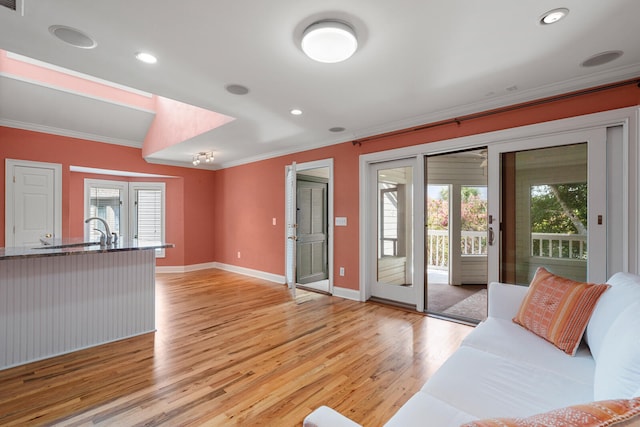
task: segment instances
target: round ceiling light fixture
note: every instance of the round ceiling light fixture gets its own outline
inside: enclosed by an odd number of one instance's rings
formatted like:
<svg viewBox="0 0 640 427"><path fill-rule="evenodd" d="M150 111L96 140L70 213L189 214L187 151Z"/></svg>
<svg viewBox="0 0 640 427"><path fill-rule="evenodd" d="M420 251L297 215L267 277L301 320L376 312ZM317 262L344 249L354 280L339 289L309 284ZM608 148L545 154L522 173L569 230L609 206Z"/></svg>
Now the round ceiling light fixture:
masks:
<svg viewBox="0 0 640 427"><path fill-rule="evenodd" d="M539 22L543 25L547 25L555 23L561 20L567 16L570 10L566 8L558 8L549 11L542 15Z"/></svg>
<svg viewBox="0 0 640 427"><path fill-rule="evenodd" d="M322 20L314 23L307 27L303 33L301 47L304 53L310 58L316 61L324 63L335 63L344 61L352 56L358 47L358 43L355 32L351 26L341 21L335 20Z"/></svg>
<svg viewBox="0 0 640 427"><path fill-rule="evenodd" d="M97 42L92 37L77 29L62 25L53 25L49 27L49 32L58 39L74 47L85 49L91 49L97 47Z"/></svg>

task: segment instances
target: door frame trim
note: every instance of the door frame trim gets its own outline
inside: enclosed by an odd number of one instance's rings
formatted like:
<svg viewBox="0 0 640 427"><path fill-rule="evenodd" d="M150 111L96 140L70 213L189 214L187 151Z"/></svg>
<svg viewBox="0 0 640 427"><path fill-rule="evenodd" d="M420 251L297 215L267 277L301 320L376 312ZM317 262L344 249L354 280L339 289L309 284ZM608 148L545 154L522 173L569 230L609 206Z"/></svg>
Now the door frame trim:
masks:
<svg viewBox="0 0 640 427"><path fill-rule="evenodd" d="M15 220L13 210L9 208L13 205L15 196L13 182L13 174L15 166L24 167L46 169L52 169L54 173L54 237L62 238L62 164L12 159L7 158L5 161L5 238L4 247L11 247L15 245L15 235L13 230L15 225Z"/></svg>
<svg viewBox="0 0 640 427"><path fill-rule="evenodd" d="M553 134L622 125L625 158L629 161L625 164L626 172L623 184L623 191L626 199L624 217L624 271L637 272L640 268L640 225L633 224L630 218L635 218L640 211L640 198L637 194L640 187L640 174L638 170L640 163L640 107L629 107L584 115L490 132L424 143L416 145L361 155L359 159L359 207L360 227L359 250L359 293L361 301L365 301L370 293L369 286L366 280L367 256L367 221L371 220L367 212L368 200L367 183L369 164L384 161L400 159L414 156L419 157L463 149L493 145L501 142L545 136Z"/></svg>

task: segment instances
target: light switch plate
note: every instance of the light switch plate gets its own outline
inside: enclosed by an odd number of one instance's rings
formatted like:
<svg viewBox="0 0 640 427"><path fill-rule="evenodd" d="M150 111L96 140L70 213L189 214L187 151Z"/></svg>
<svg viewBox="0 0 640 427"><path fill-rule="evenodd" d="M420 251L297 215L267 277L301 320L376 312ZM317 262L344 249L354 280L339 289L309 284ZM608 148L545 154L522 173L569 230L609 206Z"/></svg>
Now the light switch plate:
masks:
<svg viewBox="0 0 640 427"><path fill-rule="evenodd" d="M338 226L347 226L347 218L345 217L336 217L335 220L335 225Z"/></svg>

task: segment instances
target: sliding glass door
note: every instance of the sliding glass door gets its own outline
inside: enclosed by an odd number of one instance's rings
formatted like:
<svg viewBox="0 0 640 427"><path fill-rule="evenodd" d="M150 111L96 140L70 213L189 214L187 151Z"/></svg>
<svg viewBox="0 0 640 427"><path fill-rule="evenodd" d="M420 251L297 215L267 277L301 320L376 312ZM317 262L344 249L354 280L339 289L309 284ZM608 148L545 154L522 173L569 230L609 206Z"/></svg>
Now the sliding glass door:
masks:
<svg viewBox="0 0 640 427"><path fill-rule="evenodd" d="M606 280L606 135L604 131L592 131L497 145L489 148L489 161L500 166L491 170L489 178L490 187L489 210L490 260L489 279L518 284L528 284L537 268L542 266L556 274L581 281L601 282Z"/></svg>

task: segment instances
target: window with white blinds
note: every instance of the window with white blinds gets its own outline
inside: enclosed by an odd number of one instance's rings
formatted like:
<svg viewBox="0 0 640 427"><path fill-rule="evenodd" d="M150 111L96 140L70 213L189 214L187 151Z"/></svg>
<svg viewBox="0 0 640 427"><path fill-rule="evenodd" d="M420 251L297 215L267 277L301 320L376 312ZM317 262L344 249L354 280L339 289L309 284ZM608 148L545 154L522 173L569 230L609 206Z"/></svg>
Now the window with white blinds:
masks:
<svg viewBox="0 0 640 427"><path fill-rule="evenodd" d="M165 242L165 184L154 182L131 182L85 179L85 218L98 217L104 219L108 224L112 232L116 232L121 239L137 239L143 241L154 241ZM105 231L102 224L97 221L91 221L85 228L85 239L92 241L99 241L101 233L95 229ZM155 252L157 257L164 257L164 249L159 249Z"/></svg>
<svg viewBox="0 0 640 427"><path fill-rule="evenodd" d="M165 226L164 217L164 211L165 183L130 183L131 207L131 228L133 233L133 237L141 241L151 241L162 242L165 240L164 235ZM164 249L156 249L156 255L160 257L164 257Z"/></svg>

